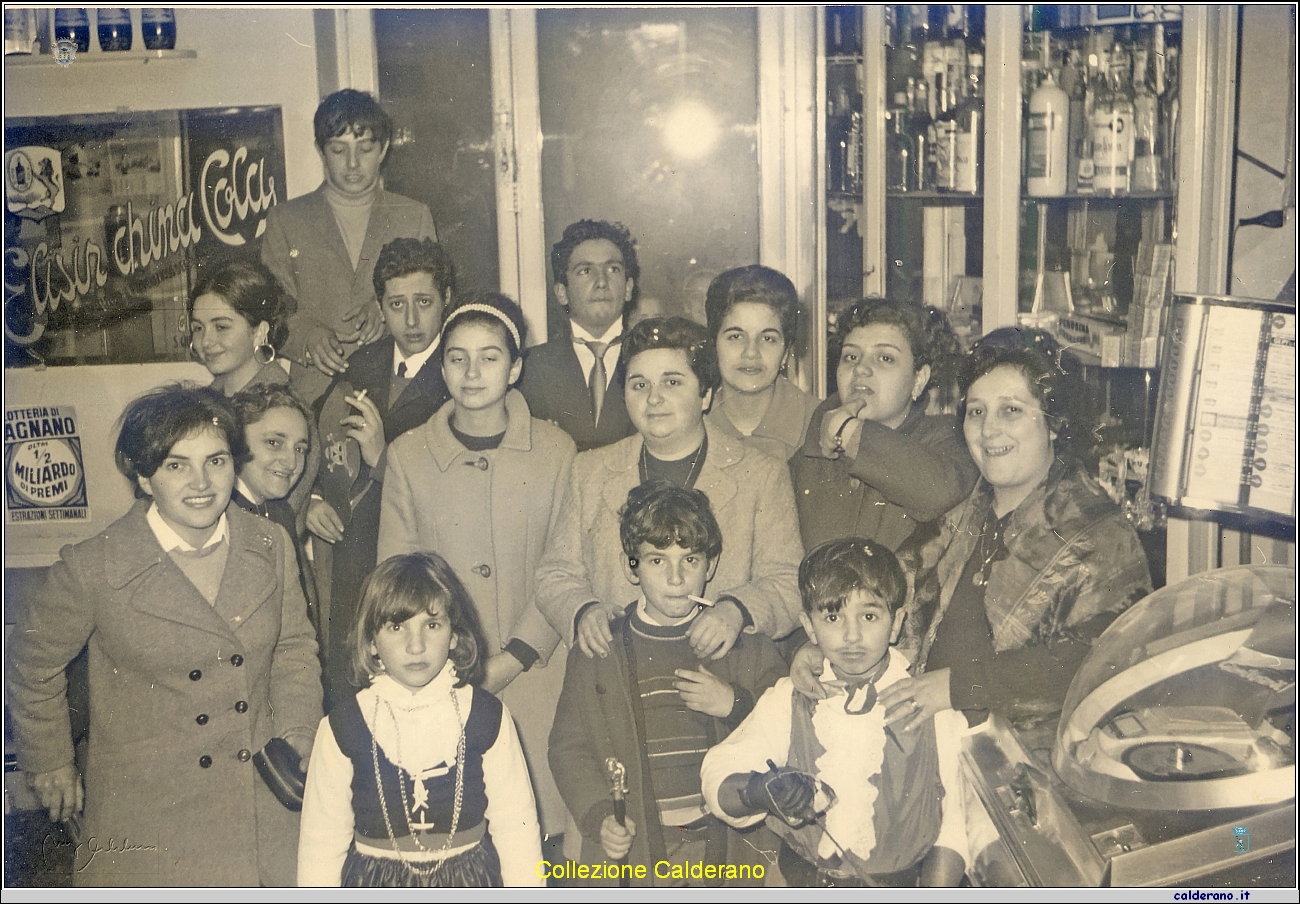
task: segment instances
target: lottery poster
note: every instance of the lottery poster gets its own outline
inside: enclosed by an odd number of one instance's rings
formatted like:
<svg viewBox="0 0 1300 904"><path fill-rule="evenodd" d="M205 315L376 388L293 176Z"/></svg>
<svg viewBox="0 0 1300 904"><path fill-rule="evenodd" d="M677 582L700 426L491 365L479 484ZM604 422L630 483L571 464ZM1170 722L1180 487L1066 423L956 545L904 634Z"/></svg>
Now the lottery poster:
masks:
<svg viewBox="0 0 1300 904"><path fill-rule="evenodd" d="M74 408L67 406L37 406L6 409L4 429L7 522L11 524L59 521L89 521L83 452Z"/></svg>

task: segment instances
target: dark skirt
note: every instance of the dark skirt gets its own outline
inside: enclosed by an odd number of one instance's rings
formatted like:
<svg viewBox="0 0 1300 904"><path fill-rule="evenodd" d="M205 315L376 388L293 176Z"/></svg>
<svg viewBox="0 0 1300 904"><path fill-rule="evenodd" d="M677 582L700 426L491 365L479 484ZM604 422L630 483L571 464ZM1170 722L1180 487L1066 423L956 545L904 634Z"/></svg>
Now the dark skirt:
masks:
<svg viewBox="0 0 1300 904"><path fill-rule="evenodd" d="M354 845L349 851L343 868L341 882L342 887L401 888L474 887L503 887L499 857L489 835L485 836L480 843L470 850L444 860L437 870L413 869L400 860L376 857L360 853Z"/></svg>

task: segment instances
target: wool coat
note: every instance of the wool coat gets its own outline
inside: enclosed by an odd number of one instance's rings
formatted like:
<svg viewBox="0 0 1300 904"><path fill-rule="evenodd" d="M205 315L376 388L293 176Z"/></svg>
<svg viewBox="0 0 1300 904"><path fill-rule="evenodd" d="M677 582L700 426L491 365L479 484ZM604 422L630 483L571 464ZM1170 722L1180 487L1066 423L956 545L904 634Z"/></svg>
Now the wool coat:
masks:
<svg viewBox="0 0 1300 904"><path fill-rule="evenodd" d="M768 408L760 422L750 435L744 437L732 422L727 413L727 400L725 395L717 394L706 419L712 426L734 438L743 439L751 446L783 462L787 462L803 445L810 422L819 404L815 397L805 392L785 377L778 377L774 385L774 393Z"/></svg>
<svg viewBox="0 0 1300 904"><path fill-rule="evenodd" d="M712 599L726 593L739 599L751 615L754 629L776 639L794 630L802 610L796 577L803 553L788 469L784 465L707 425L708 450L694 487L707 495L723 536L723 550L706 592ZM639 464L644 440L637 434L612 445L579 454L574 463L570 486L537 573L538 606L561 638L573 646L576 615L591 601L620 603L639 594L628 580L621 565L624 557L619 534L620 512L631 489L641 483Z"/></svg>
<svg viewBox="0 0 1300 904"><path fill-rule="evenodd" d="M579 452L612 444L631 435L634 430L626 408L623 390L624 376L621 363L615 370L603 402L599 424L594 421L588 380L577 357L571 335L566 333L527 351L519 389L527 400L533 416L559 426L573 438Z"/></svg>
<svg viewBox="0 0 1300 904"><path fill-rule="evenodd" d="M520 639L539 654L539 660L512 681L500 695L517 721L547 833L564 832L564 809L546 763L546 747L564 675L565 655L551 656L561 639L537 609L534 576L568 484L575 451L573 441L559 427L531 418L526 400L514 389L506 395L507 431L498 449L469 452L452 434L449 423L456 404L448 401L427 423L397 439L389 449L377 553L380 561L398 553L435 551L449 562L473 597L489 646L488 655L496 655L511 639Z"/></svg>
<svg viewBox="0 0 1300 904"><path fill-rule="evenodd" d="M608 657L587 658L578 648L570 652L564 687L551 736L549 757L554 776L582 834L581 863L593 864L607 861L599 840L600 825L613 811L610 782L604 764L612 756L625 765L627 782L627 815L638 827L626 861L647 867L647 878L636 885L654 885L654 864L666 858L666 844L653 789L645 778L651 774L639 696L632 684L630 631L626 613L609 623L614 639ZM786 673L786 666L769 639L741 635L725 657L701 665L734 687L743 687L755 702ZM712 863L761 864L771 870L776 849L776 838L761 829L742 835L730 829L711 834L706 843ZM730 728L723 719L713 718L710 731L714 744L727 737Z"/></svg>
<svg viewBox="0 0 1300 904"><path fill-rule="evenodd" d="M316 191L270 209L261 248L262 262L272 271L286 292L298 301L297 312L290 318L290 333L282 353L301 364L306 332L317 325L339 330L351 329L343 321L343 316L363 303L376 300L373 285L374 266L384 245L396 238L437 238L432 216L426 205L381 189L376 192L358 265L354 267L322 185Z"/></svg>
<svg viewBox="0 0 1300 904"><path fill-rule="evenodd" d="M439 354L435 351L413 377L397 399L391 399L393 350L395 342L388 336L358 350L349 361L348 371L335 377L317 407L326 459L316 490L334 507L345 525L342 539L331 546L322 541L314 546L329 549L316 560L329 562L328 621L325 687L331 703L348 698L356 689L351 683L348 635L355 624L361 585L377 564L376 552L380 518L382 483L386 472L387 448L373 470L362 461L355 479L342 476L343 444L356 442L346 437L339 419L356 411L340 399L363 390L378 409L383 419L385 443L390 444L403 434L421 425L447 401L448 393L441 371Z"/></svg>
<svg viewBox="0 0 1300 904"><path fill-rule="evenodd" d="M826 459L820 453L820 436L823 417L840 406L839 394L832 394L812 417L803 446L789 461L805 548L810 550L829 540L858 536L878 541L895 552L920 524L932 521L965 499L979 476L954 417L949 415L928 416L918 403L896 430L874 421L863 421L857 458Z"/></svg>
<svg viewBox="0 0 1300 904"><path fill-rule="evenodd" d="M75 881L80 885L256 886L293 884L299 818L277 801L257 772L250 757L276 736L313 737L322 713L316 644L299 584L293 548L281 527L231 505L227 511L230 551L215 605L210 605L158 543L146 519L151 500L144 499L100 534L63 550L40 597L20 616L7 651L7 686L21 769L31 773L49 772L73 763L64 667L88 642L90 705L89 747L85 769L84 838L77 850Z"/></svg>

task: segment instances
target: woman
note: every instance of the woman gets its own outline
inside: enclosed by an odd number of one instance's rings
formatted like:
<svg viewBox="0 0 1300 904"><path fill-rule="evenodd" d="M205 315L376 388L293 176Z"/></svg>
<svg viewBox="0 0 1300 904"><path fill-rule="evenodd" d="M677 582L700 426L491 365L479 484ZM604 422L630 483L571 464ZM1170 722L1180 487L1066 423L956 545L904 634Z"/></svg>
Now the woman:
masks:
<svg viewBox="0 0 1300 904"><path fill-rule="evenodd" d="M90 727L84 786L84 812L74 876L79 885L285 885L293 882L298 819L273 796L250 760L273 737L283 737L306 758L320 717L319 665L290 543L281 529L228 504L244 439L228 403L206 390L168 386L133 401L122 416L115 460L140 497L131 511L94 538L64 548L41 595L19 618L7 652L7 685L20 762L53 820L71 819L83 806L83 785L72 758L64 667L89 644Z"/></svg>
<svg viewBox="0 0 1300 904"><path fill-rule="evenodd" d="M908 728L947 706L963 711L972 726L994 711L1014 721L1058 714L1074 673L1094 640L1123 609L1152 590L1148 565L1134 529L1091 476L1069 455L1066 376L1060 365L1060 348L1051 336L1035 329L1003 328L984 337L972 351L963 381L966 390L960 411L966 441L982 477L968 499L942 519L929 538L916 544L909 558L917 578L914 599L909 602L908 633L915 655L912 679L883 693L881 700Z"/></svg>
<svg viewBox="0 0 1300 904"><path fill-rule="evenodd" d="M876 540L895 552L918 525L939 517L969 494L978 474L959 438L954 417L926 414L926 392L933 385L944 385L959 348L945 316L933 308L884 299L864 299L843 312L838 321L839 351L836 375L838 390L819 407L802 449L790 461L804 545L809 550L829 540L856 536Z"/></svg>
<svg viewBox="0 0 1300 904"><path fill-rule="evenodd" d="M719 658L729 650L742 629L756 630L778 639L795 628L800 607L797 584L798 562L802 554L787 468L705 423L704 414L720 381L713 339L702 325L680 318L642 320L626 334L621 353L626 403L636 434L615 444L579 454L574 462L570 485L537 575L538 606L558 634L589 657L608 655L612 635L608 626L639 594L624 572L618 515L632 488L654 478L698 489L707 494L723 534L723 551L705 594L716 603L693 622L689 636L697 656Z"/></svg>
<svg viewBox="0 0 1300 904"><path fill-rule="evenodd" d="M311 447L310 414L297 397L285 386L267 383L254 383L232 397L231 402L243 430L249 457L239 468L232 500L240 508L273 521L285 529L293 542L302 590L307 602L309 615L320 641L320 623L314 576L295 525L295 514L286 499L301 478Z"/></svg>
<svg viewBox="0 0 1300 904"><path fill-rule="evenodd" d="M711 426L736 438L749 437L749 444L785 463L803 445L805 434L818 402L782 375L797 331L799 307L797 293L789 279L777 271L757 264L729 270L717 276L708 287L705 304L708 327L715 339L722 382L706 420Z"/></svg>
<svg viewBox="0 0 1300 904"><path fill-rule="evenodd" d="M560 638L537 610L534 575L566 487L576 449L571 438L557 426L531 417L525 397L513 388L520 376L526 327L521 308L502 294L481 292L465 294L447 317L442 330L441 372L452 397L424 424L395 439L389 448L378 537L378 560L413 552L436 552L451 564L471 595L487 640L482 688L501 697L515 717L532 775L545 834L565 832L565 810L546 763L547 744L564 676L565 654L552 657Z"/></svg>
<svg viewBox="0 0 1300 904"><path fill-rule="evenodd" d="M278 351L289 338L288 322L297 305L293 298L284 294L271 272L259 263L248 261L230 261L201 276L194 289L188 311L191 335L191 352L213 375L212 387L228 398L255 384L287 385L290 381L289 371L277 359ZM320 465L321 455L319 442L312 442L301 480L288 500L296 513L303 513Z"/></svg>

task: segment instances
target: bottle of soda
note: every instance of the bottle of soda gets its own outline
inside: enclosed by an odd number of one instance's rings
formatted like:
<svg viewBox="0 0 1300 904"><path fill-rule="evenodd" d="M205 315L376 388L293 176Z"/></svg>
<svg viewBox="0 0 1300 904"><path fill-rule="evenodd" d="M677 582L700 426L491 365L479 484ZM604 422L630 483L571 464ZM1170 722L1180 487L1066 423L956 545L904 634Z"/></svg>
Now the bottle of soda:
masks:
<svg viewBox="0 0 1300 904"><path fill-rule="evenodd" d="M150 50L174 50L176 38L175 8L156 8L144 7L141 12L142 36L146 48Z"/></svg>
<svg viewBox="0 0 1300 904"><path fill-rule="evenodd" d="M54 37L56 41L67 40L73 42L78 53L84 53L88 51L90 40L90 26L87 8L59 8L54 11Z"/></svg>
<svg viewBox="0 0 1300 904"><path fill-rule="evenodd" d="M125 51L132 47L132 27L129 10L125 8L96 8L98 39L102 50L106 52Z"/></svg>

